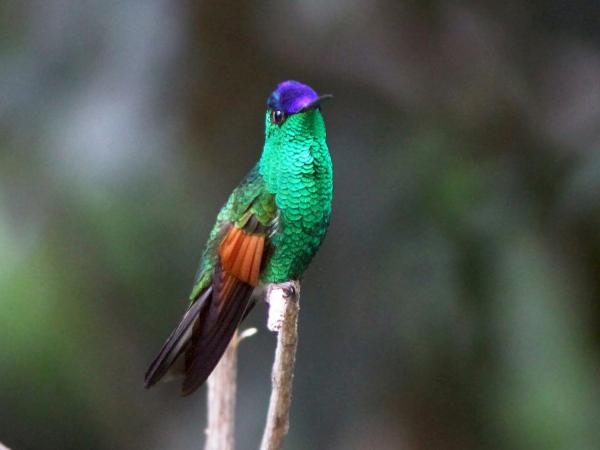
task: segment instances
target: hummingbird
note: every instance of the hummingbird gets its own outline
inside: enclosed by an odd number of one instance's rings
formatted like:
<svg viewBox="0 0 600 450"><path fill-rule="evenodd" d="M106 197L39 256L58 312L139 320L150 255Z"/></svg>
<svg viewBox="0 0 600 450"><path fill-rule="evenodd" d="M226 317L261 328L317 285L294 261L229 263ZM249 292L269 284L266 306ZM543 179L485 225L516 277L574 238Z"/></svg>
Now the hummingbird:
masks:
<svg viewBox="0 0 600 450"><path fill-rule="evenodd" d="M290 80L280 82L268 98L265 119L265 141L259 161L233 191L219 213L204 250L189 299L190 303L184 315L146 372L144 385L151 387L167 374L183 374L182 395L190 395L202 385L216 366L225 351L237 328L256 303L252 292L259 286L300 279L322 243L329 225L333 187L331 159L326 141L326 131L320 104L332 95L319 95L310 87L297 81Z"/></svg>

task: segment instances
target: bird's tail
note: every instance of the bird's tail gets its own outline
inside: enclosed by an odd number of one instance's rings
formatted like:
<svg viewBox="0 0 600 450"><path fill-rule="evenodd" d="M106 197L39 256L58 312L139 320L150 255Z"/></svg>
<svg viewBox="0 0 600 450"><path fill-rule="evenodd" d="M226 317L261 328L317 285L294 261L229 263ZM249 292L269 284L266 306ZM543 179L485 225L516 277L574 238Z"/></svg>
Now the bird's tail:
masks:
<svg viewBox="0 0 600 450"><path fill-rule="evenodd" d="M252 307L251 296L254 287L243 282L228 273L217 269L211 286L207 287L190 306L177 326L166 341L161 350L148 369L145 376L145 384L148 389L176 367L183 366L184 379L182 389L182 395L189 395L204 383L224 353L238 325Z"/></svg>

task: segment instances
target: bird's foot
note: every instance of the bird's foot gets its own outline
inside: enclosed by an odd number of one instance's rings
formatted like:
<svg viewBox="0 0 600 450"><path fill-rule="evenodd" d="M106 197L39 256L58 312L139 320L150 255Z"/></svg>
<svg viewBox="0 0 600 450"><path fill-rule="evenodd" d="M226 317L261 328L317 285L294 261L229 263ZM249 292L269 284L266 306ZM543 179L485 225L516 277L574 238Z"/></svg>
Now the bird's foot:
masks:
<svg viewBox="0 0 600 450"><path fill-rule="evenodd" d="M296 289L293 283L294 282L289 282L289 284L285 286L282 287L284 297L287 299L295 297L296 293Z"/></svg>
<svg viewBox="0 0 600 450"><path fill-rule="evenodd" d="M279 332L281 329L284 321L287 301L296 301L296 289L294 280L282 283L269 285L267 289L266 300L269 305L268 319L267 326L270 331Z"/></svg>

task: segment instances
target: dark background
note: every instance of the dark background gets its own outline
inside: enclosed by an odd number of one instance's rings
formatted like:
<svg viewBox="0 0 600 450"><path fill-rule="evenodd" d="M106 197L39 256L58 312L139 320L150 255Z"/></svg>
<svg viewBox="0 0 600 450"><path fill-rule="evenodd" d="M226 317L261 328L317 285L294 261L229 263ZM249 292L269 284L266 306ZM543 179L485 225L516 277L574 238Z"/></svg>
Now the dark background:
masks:
<svg viewBox="0 0 600 450"><path fill-rule="evenodd" d="M600 439L600 3L596 1L470 2L450 1L205 1L129 0L117 1L8 1L0 3L0 441L14 449L189 449L202 447L205 418L205 391L180 399L176 383L143 390L144 370L183 311L202 248L217 211L235 185L260 156L265 99L279 80L295 78L336 97L323 107L336 179L330 233L304 280L295 391L287 449L549 449L595 449ZM237 435L240 449L257 448L266 412L275 337L265 329L265 308L260 304L245 324L259 327L259 335L241 343Z"/></svg>

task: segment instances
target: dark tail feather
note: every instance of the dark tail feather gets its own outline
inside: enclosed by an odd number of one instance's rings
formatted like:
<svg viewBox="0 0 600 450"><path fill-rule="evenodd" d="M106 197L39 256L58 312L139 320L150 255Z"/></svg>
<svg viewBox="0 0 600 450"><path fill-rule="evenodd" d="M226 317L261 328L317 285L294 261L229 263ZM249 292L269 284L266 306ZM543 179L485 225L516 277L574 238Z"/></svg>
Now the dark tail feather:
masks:
<svg viewBox="0 0 600 450"><path fill-rule="evenodd" d="M189 308L186 312L178 325L168 338L157 356L150 365L145 375L145 382L146 388L151 387L161 379L185 349L189 346L189 342L196 320L208 304L207 300L212 297L212 286L209 286Z"/></svg>
<svg viewBox="0 0 600 450"><path fill-rule="evenodd" d="M182 388L182 395L189 395L202 385L216 366L226 349L237 327L252 306L251 297L253 286L240 281L227 273L217 270L214 277L213 294L209 305L201 314L193 327L191 343L185 350L185 377Z"/></svg>

